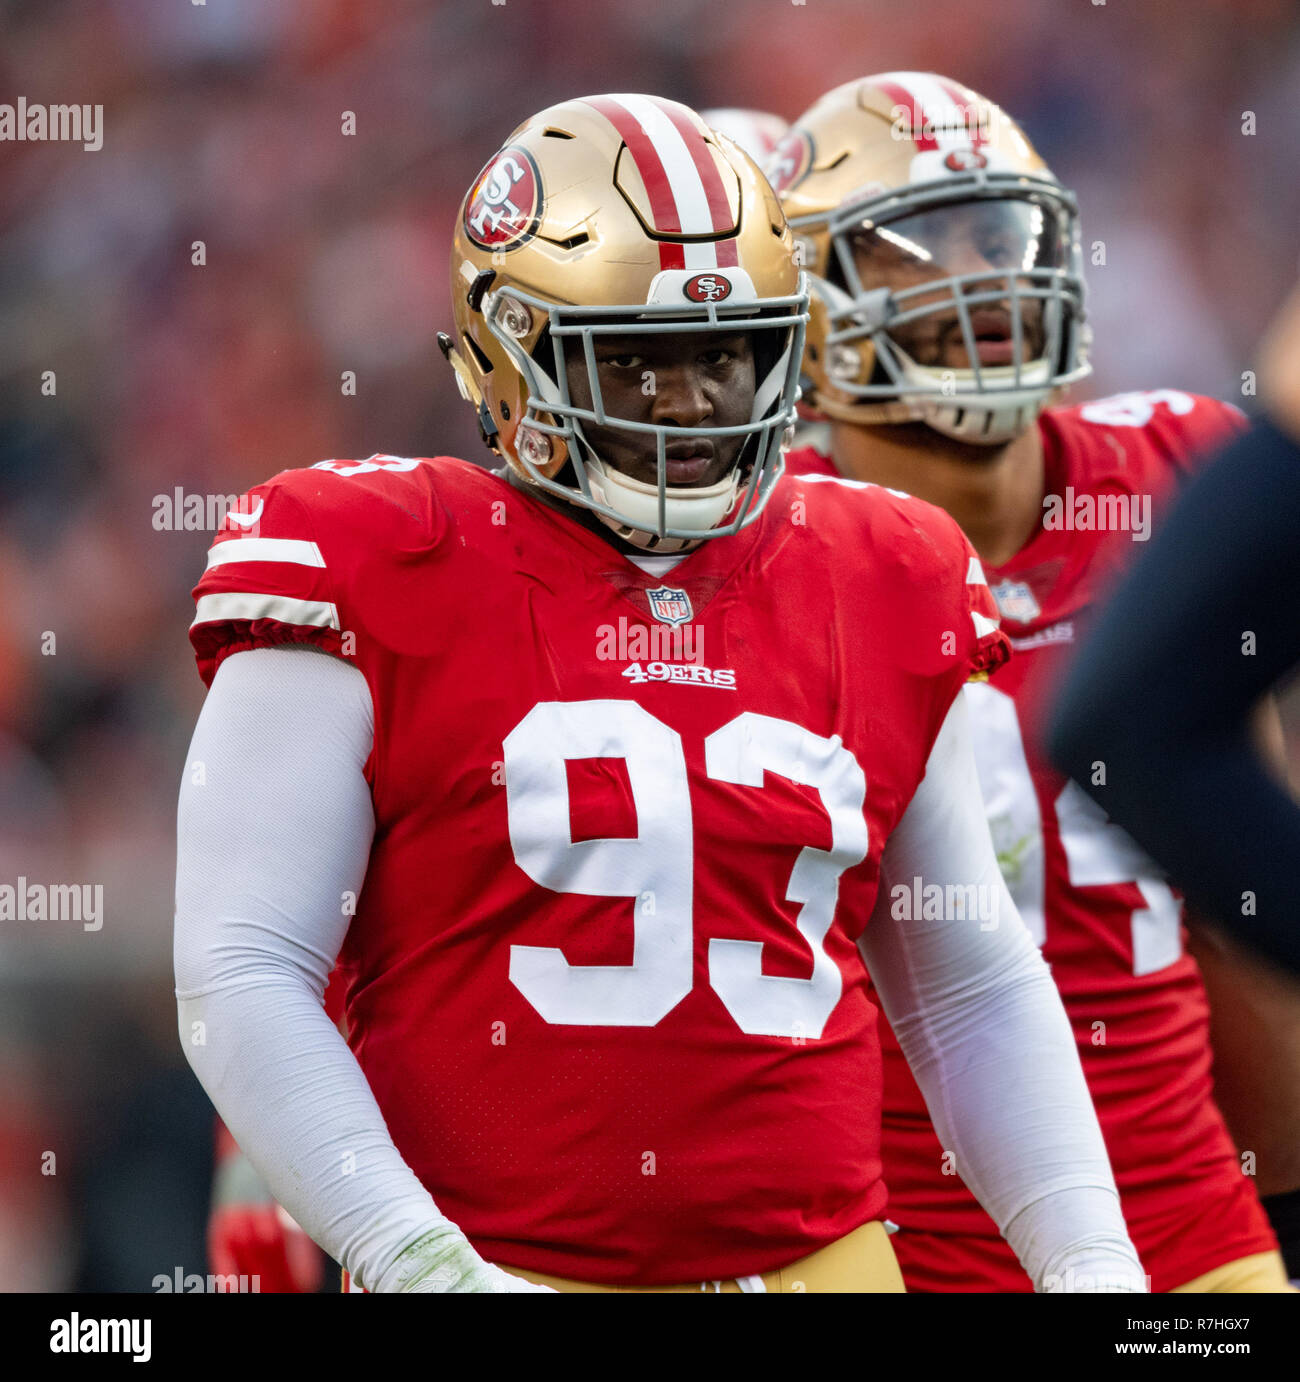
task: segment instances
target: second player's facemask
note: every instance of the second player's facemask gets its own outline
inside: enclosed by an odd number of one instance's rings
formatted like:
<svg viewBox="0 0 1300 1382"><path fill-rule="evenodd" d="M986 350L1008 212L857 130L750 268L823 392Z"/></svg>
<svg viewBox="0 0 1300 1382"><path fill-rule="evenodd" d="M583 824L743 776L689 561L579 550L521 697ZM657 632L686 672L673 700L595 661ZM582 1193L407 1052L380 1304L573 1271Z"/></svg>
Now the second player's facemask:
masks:
<svg viewBox="0 0 1300 1382"><path fill-rule="evenodd" d="M948 436L976 443L999 444L1022 432L1056 391L1089 374L1076 206L1072 195L1052 180L982 171L968 180L960 177L868 196L840 206L829 215L830 261L811 287L826 309L825 377L855 405L877 405L859 413L863 421L921 420Z"/></svg>
<svg viewBox="0 0 1300 1382"><path fill-rule="evenodd" d="M684 284L701 277L680 269L660 272L645 304L559 306L513 285L484 297L483 320L527 382L527 399L514 441L519 462L536 486L589 509L631 545L665 554L686 550L705 540L734 533L759 514L780 475L787 430L794 425L808 296L802 276L794 295L759 298L743 269L728 269L726 301L685 302ZM597 360L597 345L604 338L670 337L689 352L695 341L741 334L748 338L754 361L754 387L747 420L729 426L677 426L620 416L607 407ZM730 450L740 437L735 462L719 480L706 486L672 485L668 476L668 451L674 444L707 441L715 448ZM653 446L655 480L638 479L615 466L591 439L595 433L614 429L637 451ZM585 374L590 405L571 396L568 362L575 359ZM556 473L555 457L567 453L568 466Z"/></svg>

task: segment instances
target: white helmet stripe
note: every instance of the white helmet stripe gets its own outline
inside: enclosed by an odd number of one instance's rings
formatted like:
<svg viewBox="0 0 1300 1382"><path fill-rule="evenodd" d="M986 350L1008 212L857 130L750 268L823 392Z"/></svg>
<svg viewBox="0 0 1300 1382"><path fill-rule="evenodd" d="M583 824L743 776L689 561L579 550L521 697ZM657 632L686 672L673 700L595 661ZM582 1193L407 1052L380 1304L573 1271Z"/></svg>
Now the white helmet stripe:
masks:
<svg viewBox="0 0 1300 1382"><path fill-rule="evenodd" d="M956 149L970 149L973 145L972 134L967 124L969 113L962 102L932 74L915 72L888 73L888 79L906 91L920 111L923 122L933 122L933 137L938 150L945 154ZM959 112L961 118L959 124L955 112Z"/></svg>
<svg viewBox="0 0 1300 1382"><path fill-rule="evenodd" d="M641 95L616 93L612 96L638 123L652 142L661 160L677 210L682 236L705 236L715 234L717 229L701 176L681 134L671 119L655 101ZM685 245L687 268L718 268L716 241Z"/></svg>

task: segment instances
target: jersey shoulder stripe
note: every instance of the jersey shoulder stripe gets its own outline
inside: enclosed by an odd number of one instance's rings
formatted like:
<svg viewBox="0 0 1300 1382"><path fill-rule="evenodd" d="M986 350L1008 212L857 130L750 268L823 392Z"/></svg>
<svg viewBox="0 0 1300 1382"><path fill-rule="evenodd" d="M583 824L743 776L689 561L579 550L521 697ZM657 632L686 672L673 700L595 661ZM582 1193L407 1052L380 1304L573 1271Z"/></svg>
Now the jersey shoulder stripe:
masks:
<svg viewBox="0 0 1300 1382"><path fill-rule="evenodd" d="M251 538L238 537L215 542L208 552L206 570L232 562L275 562L323 568L325 563L319 548L314 541L286 538Z"/></svg>
<svg viewBox="0 0 1300 1382"><path fill-rule="evenodd" d="M313 466L284 471L247 491L214 539L194 595L197 610L189 631L202 678L209 684L221 661L235 651L299 642L352 658L362 640L380 648L392 631L406 574L438 549L456 523L469 523L509 497L501 479L483 468L452 457L414 458L377 454L362 460L327 460Z"/></svg>
<svg viewBox="0 0 1300 1382"><path fill-rule="evenodd" d="M199 597L196 603L196 616L190 627L194 629L200 625L233 621L253 621L270 619L284 625L341 629L337 607L331 602L305 600L272 594L241 591L206 594Z"/></svg>

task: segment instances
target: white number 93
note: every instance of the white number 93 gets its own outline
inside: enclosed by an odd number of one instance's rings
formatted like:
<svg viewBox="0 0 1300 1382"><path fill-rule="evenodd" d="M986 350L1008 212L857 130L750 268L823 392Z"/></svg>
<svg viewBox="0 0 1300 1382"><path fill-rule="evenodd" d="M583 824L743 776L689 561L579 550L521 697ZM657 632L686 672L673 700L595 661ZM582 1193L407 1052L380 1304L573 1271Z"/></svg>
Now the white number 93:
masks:
<svg viewBox="0 0 1300 1382"><path fill-rule="evenodd" d="M511 945L509 979L548 1023L600 1026L655 1026L692 988L694 839L687 771L680 735L635 702L615 700L538 703L503 741L509 832L516 862L533 881L556 892L633 899L634 950L631 965L575 965L556 947ZM840 875L866 858L865 778L855 758L836 737L823 738L787 721L746 712L705 738L706 773L714 780L761 789L766 771L816 789L828 814L833 837L830 850L805 846L798 855L785 897L800 906L797 926L814 958L809 979L762 974L762 943L732 938L710 938L708 956L709 982L743 1032L758 1035L819 1037L842 992L842 976L822 945L835 915ZM634 839L571 840L566 759L621 758L625 760L639 831Z"/></svg>

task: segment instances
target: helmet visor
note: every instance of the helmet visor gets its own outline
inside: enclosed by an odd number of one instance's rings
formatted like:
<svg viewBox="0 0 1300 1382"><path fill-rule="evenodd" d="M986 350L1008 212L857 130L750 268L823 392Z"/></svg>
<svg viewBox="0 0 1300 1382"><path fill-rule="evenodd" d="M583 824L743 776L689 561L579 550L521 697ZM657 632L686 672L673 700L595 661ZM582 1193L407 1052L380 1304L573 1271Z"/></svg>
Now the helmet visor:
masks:
<svg viewBox="0 0 1300 1382"><path fill-rule="evenodd" d="M856 253L879 259L882 266L909 266L930 276L946 277L978 271L1000 272L1066 268L1070 246L1058 211L1037 201L1004 197L968 200L879 221L866 218L849 235Z"/></svg>
<svg viewBox="0 0 1300 1382"><path fill-rule="evenodd" d="M868 206L834 226L835 259L830 276L845 293L831 315L828 371L853 380L858 372L854 343L869 338L874 345L879 377L847 390L864 397L891 395L906 381L908 393L918 391L917 366L936 377L935 390L980 393L1017 390L1031 384L1069 382L1083 310L1073 207L1057 197L1009 192L934 203L901 214L897 198L874 215Z"/></svg>

